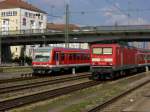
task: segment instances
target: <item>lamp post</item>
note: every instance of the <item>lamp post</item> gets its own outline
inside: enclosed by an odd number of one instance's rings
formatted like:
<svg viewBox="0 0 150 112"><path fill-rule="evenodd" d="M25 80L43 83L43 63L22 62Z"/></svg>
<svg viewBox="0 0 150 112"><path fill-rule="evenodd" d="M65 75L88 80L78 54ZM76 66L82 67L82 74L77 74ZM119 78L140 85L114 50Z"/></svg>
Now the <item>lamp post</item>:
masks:
<svg viewBox="0 0 150 112"><path fill-rule="evenodd" d="M55 8L54 5L51 5L51 17L52 15L51 19L51 23L53 23L53 9Z"/></svg>
<svg viewBox="0 0 150 112"><path fill-rule="evenodd" d="M65 47L67 47L68 49L69 45L69 4L67 2L66 4L65 8L66 6L65 11Z"/></svg>

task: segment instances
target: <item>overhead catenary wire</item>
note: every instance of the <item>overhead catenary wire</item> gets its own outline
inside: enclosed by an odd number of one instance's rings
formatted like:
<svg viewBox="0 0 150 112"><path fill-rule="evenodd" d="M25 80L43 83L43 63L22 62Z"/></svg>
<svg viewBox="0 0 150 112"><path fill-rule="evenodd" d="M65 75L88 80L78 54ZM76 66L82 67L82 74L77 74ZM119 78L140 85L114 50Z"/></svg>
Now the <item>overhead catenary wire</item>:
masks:
<svg viewBox="0 0 150 112"><path fill-rule="evenodd" d="M107 11L112 12L117 12L115 10L111 10L105 9L107 10L103 9L105 10L93 10L83 11L85 10L81 11L70 11L70 14L89 14L92 13L90 14L97 13L109 12ZM124 14L129 15L127 14L128 10L130 12L150 12L150 9L139 9L135 8L137 9L128 9L130 10L126 9L125 10L121 9L119 10L122 11L117 13L120 14L121 13L122 14L121 12L125 12L123 14ZM48 14L48 16L56 17L57 19L57 17L59 18L63 17L59 15L54 15ZM64 14L63 12L62 14Z"/></svg>

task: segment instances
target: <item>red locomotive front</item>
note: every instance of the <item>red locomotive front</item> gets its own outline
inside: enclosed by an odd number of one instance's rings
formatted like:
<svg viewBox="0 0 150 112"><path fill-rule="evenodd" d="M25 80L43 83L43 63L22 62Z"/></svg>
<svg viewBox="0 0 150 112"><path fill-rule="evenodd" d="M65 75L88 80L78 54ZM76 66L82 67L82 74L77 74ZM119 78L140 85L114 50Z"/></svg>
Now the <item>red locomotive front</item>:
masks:
<svg viewBox="0 0 150 112"><path fill-rule="evenodd" d="M91 67L93 78L95 78L96 79L101 77L102 79L103 75L101 74L104 74L111 73L113 68L112 68L115 63L115 61L116 61L114 57L115 57L115 52L114 47L116 47L116 46L109 44L96 44L98 45L93 45L91 48Z"/></svg>
<svg viewBox="0 0 150 112"><path fill-rule="evenodd" d="M142 49L142 51L138 49L133 47L125 46L117 44L96 44L91 46L91 64L92 78L95 79L110 79L122 76L123 75L128 74L139 71L144 71L145 69L146 64L144 59L145 53L141 53L144 51Z"/></svg>

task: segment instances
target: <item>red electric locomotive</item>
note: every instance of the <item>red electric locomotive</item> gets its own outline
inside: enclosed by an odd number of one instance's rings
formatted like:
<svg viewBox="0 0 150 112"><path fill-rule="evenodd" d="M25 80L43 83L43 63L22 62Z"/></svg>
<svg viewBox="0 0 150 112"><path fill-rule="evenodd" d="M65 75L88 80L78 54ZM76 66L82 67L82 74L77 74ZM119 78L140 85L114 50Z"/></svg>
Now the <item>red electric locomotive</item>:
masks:
<svg viewBox="0 0 150 112"><path fill-rule="evenodd" d="M33 70L33 74L49 74L53 72L60 71L64 71L72 69L74 71L76 69L86 69L86 70L90 68L90 51L88 50L82 49L64 48L56 48L46 47L42 47L34 50L34 58L32 64Z"/></svg>
<svg viewBox="0 0 150 112"><path fill-rule="evenodd" d="M91 63L92 79L96 79L94 80L101 79L111 79L134 72L138 72L145 71L145 67L147 66L148 68L150 65L150 55L149 50L145 51L147 50L138 49L133 47L125 46L117 44L96 44L91 46Z"/></svg>

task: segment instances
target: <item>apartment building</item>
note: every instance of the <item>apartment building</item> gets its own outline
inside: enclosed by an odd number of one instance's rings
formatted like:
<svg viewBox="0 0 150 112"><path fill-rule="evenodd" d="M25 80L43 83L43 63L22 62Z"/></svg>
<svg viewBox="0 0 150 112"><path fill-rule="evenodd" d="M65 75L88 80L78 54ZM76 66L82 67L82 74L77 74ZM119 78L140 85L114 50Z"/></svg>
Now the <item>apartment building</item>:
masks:
<svg viewBox="0 0 150 112"><path fill-rule="evenodd" d="M22 31L41 29L46 29L47 23L47 13L36 7L22 0L5 0L0 2L0 32L5 34L6 33L12 32L15 33ZM12 46L11 49L11 51L14 56L15 57L19 57L20 55L21 50L21 46Z"/></svg>

